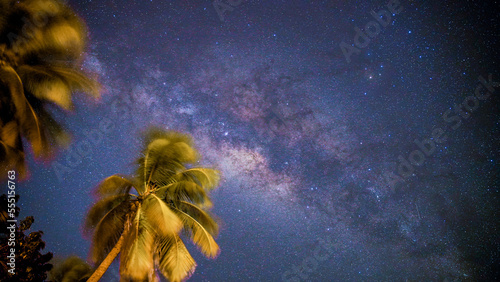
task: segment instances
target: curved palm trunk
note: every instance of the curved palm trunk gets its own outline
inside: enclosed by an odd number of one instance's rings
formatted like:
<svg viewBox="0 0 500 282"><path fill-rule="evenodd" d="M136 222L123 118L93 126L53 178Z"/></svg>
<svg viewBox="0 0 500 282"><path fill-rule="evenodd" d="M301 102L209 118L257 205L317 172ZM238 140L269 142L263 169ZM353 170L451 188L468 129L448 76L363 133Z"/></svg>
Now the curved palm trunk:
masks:
<svg viewBox="0 0 500 282"><path fill-rule="evenodd" d="M91 277L86 281L89 282L97 282L104 274L116 257L120 251L124 240L125 235L124 231L118 241L114 247L108 254L104 260L103 260L99 266L94 272Z"/></svg>

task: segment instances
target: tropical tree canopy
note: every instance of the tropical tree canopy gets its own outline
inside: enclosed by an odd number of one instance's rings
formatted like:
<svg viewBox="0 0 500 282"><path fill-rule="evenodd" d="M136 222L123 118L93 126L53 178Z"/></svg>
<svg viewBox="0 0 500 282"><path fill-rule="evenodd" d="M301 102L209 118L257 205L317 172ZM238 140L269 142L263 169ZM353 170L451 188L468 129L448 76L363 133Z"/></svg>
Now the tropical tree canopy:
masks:
<svg viewBox="0 0 500 282"><path fill-rule="evenodd" d="M16 169L22 176L25 172L25 155L21 136L28 140L35 157L46 159L51 156L55 148L65 145L69 142L69 137L62 125L53 118L49 111L59 108L68 111L72 109L72 92L82 91L98 98L99 88L97 83L82 71L82 53L85 49L87 35L84 23L62 1L52 0L0 0L0 172L3 177L5 170Z"/></svg>
<svg viewBox="0 0 500 282"><path fill-rule="evenodd" d="M141 156L136 161L137 168L134 176L114 175L102 181L95 189L98 201L89 211L85 225L85 229L93 234L91 254L91 259L97 264L105 261L106 256L120 245L120 274L123 279L129 279L133 281L154 280L155 268L171 281L180 281L188 277L194 272L196 264L182 241L180 236L188 236L206 257L213 258L219 254L219 248L214 239L218 232L218 225L208 210L212 205L208 193L217 186L219 178L218 171L206 168L192 167L198 160L199 156L190 137L180 133L153 128L146 132ZM101 276L112 261L110 260L102 271Z"/></svg>
<svg viewBox="0 0 500 282"><path fill-rule="evenodd" d="M50 281L55 282L85 282L89 278L92 273L92 268L85 261L80 258L76 256L71 256L60 262L51 262L54 264L54 268L50 272Z"/></svg>

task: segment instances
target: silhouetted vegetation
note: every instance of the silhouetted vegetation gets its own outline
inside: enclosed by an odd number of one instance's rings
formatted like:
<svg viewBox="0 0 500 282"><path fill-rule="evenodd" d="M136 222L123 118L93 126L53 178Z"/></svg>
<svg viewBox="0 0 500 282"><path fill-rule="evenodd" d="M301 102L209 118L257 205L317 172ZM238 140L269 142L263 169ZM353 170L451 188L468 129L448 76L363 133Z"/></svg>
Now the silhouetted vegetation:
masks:
<svg viewBox="0 0 500 282"><path fill-rule="evenodd" d="M91 275L93 271L90 265L80 258L76 256L71 256L62 261L57 263L53 261L54 267L50 273L50 280L53 282L85 282Z"/></svg>
<svg viewBox="0 0 500 282"><path fill-rule="evenodd" d="M52 258L52 253L41 254L45 246L45 242L41 238L44 232L40 231L32 232L26 235L34 221L33 216L28 216L18 224L7 222L7 219L11 218L7 210L8 204L7 196L5 194L0 197L0 225L3 229L0 229L0 281L7 282L44 281L47 277L47 271L52 270L52 265L48 263ZM8 264L7 258L11 253L11 248L15 249L15 275L7 271L12 268ZM8 241L12 238L11 233L13 229L14 240ZM17 209L15 216L19 215L19 209ZM8 229L11 225L13 228Z"/></svg>

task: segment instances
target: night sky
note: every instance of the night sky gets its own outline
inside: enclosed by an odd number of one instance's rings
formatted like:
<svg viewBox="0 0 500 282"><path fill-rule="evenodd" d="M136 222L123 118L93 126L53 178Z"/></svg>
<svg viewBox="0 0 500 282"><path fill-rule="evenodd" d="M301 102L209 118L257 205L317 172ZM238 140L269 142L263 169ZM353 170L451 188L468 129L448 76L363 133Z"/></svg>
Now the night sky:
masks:
<svg viewBox="0 0 500 282"><path fill-rule="evenodd" d="M222 252L216 260L205 259L192 244L187 245L199 266L189 281L400 281L411 280L446 281L499 280L500 274L494 267L500 264L499 194L500 130L499 1L304 1L217 1L165 1L71 0L68 4L83 18L89 29L89 45L84 67L98 74L103 90L100 102L77 95L75 112L54 111L73 135L71 146L59 152L52 162L45 163L28 158L31 177L17 186L21 216L35 215L33 230L43 230L47 249L57 258L74 254L87 259L90 242L82 233L83 218L94 200L91 190L102 179L116 173L132 173L140 148L140 132L152 124L191 134L202 156L201 166L218 168L222 174L221 186L211 194L221 229L217 240ZM117 281L117 264L106 273L105 281ZM108 130L100 130L101 121L111 125ZM383 10L381 17L370 15Z"/></svg>

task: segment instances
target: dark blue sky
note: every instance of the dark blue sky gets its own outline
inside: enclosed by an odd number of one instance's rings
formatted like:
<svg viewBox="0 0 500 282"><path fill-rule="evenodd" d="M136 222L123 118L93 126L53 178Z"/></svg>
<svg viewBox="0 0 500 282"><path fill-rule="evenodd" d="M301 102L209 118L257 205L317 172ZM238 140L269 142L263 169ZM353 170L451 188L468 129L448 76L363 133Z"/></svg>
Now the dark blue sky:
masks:
<svg viewBox="0 0 500 282"><path fill-rule="evenodd" d="M499 1L390 1L244 1L232 7L220 0L220 7L230 7L220 18L212 1L93 1L68 1L87 24L90 36L86 67L98 74L104 87L100 103L79 97L75 113L68 114L64 122L73 134L73 143L47 165L30 160L31 179L19 184L21 216L35 215L34 229L43 229L48 250L61 257L76 254L86 258L90 242L82 236L81 223L92 202L91 190L101 179L116 173L131 173L139 150L138 132L152 124L192 134L203 157L201 165L219 168L224 176L220 187L213 192L215 214L220 218L220 256L214 260L205 260L195 248L190 248L199 266L190 281L371 281L500 279L492 266L499 265L499 149L500 125L498 84L482 85L480 78L499 82ZM395 9L387 26L378 25L370 12ZM340 46L342 42L352 50L348 61ZM356 28L373 35L357 35ZM116 270L111 269L107 279L112 280ZM103 122L110 126L104 131L98 125Z"/></svg>

